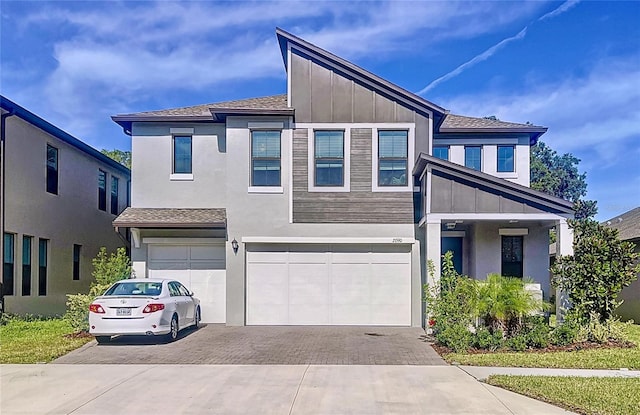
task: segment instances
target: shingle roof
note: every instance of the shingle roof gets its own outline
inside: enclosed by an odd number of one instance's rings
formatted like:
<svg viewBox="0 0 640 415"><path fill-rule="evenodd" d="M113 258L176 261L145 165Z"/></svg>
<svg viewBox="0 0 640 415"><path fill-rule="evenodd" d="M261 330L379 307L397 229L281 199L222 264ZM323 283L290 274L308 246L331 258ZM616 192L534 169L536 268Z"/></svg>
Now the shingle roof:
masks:
<svg viewBox="0 0 640 415"><path fill-rule="evenodd" d="M134 208L129 207L122 212L113 222L114 227L168 228L166 227L179 228L195 228L218 227L226 225L226 209L221 208Z"/></svg>
<svg viewBox="0 0 640 415"><path fill-rule="evenodd" d="M478 129L487 129L491 130L502 129L522 129L539 131L540 130L546 131L546 127L538 126L530 124L525 124L501 121L496 119L486 118L471 117L453 114L447 114L440 128L441 131L451 129L455 130Z"/></svg>
<svg viewBox="0 0 640 415"><path fill-rule="evenodd" d="M640 239L640 207L637 207L631 210L604 222L604 224L619 231L619 238L622 240Z"/></svg>
<svg viewBox="0 0 640 415"><path fill-rule="evenodd" d="M288 109L287 102L287 93L278 95L229 101L220 102L186 107L177 108L143 112L128 114L122 114L118 116L139 116L146 117L157 116L161 117L170 116L198 116L207 117L211 116L211 109L233 109L256 110L273 109L277 110L284 109Z"/></svg>

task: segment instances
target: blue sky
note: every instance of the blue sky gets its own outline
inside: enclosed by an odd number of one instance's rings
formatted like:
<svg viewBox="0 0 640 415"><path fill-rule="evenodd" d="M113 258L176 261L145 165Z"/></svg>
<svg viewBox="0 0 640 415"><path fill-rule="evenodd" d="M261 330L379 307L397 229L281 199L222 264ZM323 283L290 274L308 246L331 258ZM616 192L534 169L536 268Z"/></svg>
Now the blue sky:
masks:
<svg viewBox="0 0 640 415"><path fill-rule="evenodd" d="M495 115L502 120L533 123L550 127L542 139L559 152L571 152L582 160L580 169L587 172L589 198L598 200L600 221L640 206L640 2L567 1L563 2L414 2L410 1L326 2L282 2L56 1L3 1L1 11L1 93L94 147L130 149L130 140L109 117L115 114L184 106L286 92L286 78L274 31L277 25L458 114L474 116Z"/></svg>

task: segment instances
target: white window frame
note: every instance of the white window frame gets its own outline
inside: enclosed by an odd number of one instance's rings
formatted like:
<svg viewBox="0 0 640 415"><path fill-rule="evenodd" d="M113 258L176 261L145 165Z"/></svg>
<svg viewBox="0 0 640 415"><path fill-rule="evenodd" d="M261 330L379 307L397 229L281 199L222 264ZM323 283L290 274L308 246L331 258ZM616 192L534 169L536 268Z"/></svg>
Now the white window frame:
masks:
<svg viewBox="0 0 640 415"><path fill-rule="evenodd" d="M415 162L415 125L411 123L387 123L385 124L376 124L372 125L372 192L414 192L414 182L412 173ZM378 175L379 161L378 152L379 144L378 146L379 137L378 132L383 130L394 131L407 130L408 143L407 166L407 184L402 186L378 186Z"/></svg>
<svg viewBox="0 0 640 415"><path fill-rule="evenodd" d="M249 132L249 167L248 178L249 180L248 193L280 194L284 193L283 180L284 180L283 157L283 136L285 131L283 122L266 122L256 123L248 122ZM280 186L252 186L253 170L252 172L253 156L252 150L253 142L253 131L280 131Z"/></svg>
<svg viewBox="0 0 640 415"><path fill-rule="evenodd" d="M350 131L352 124L320 123L302 127L307 128L308 134L308 192L350 192L350 161L351 157L350 150ZM343 131L344 135L343 170L343 186L315 186L315 131ZM299 125L295 128L300 128Z"/></svg>
<svg viewBox="0 0 640 415"><path fill-rule="evenodd" d="M170 177L169 177L171 181L193 181L194 179L193 170L194 172L194 148L195 128L170 128L171 150L171 164ZM174 142L175 136L191 136L191 173L174 173L174 160L175 162L174 151L175 147Z"/></svg>

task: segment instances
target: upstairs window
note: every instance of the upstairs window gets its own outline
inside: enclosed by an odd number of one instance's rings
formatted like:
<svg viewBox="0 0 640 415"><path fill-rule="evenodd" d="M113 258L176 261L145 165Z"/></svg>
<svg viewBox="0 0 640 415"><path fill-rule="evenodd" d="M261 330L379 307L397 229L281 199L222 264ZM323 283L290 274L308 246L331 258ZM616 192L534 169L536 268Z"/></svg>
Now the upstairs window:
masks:
<svg viewBox="0 0 640 415"><path fill-rule="evenodd" d="M111 189L110 208L111 214L116 215L119 213L118 210L118 201L119 185L119 181L117 177L112 176L111 181Z"/></svg>
<svg viewBox="0 0 640 415"><path fill-rule="evenodd" d="M445 160L449 160L449 147L447 146L435 146L433 149L433 156L437 158Z"/></svg>
<svg viewBox="0 0 640 415"><path fill-rule="evenodd" d="M481 156L482 152L480 146L465 146L465 166L472 169L480 171L482 168L482 163Z"/></svg>
<svg viewBox="0 0 640 415"><path fill-rule="evenodd" d="M8 296L14 295L14 259L15 251L14 247L15 239L15 234L4 233L3 238L4 238L3 251L3 262L2 285L3 295Z"/></svg>
<svg viewBox="0 0 640 415"><path fill-rule="evenodd" d="M98 209L106 212L106 201L107 195L106 191L107 173L99 169L98 174Z"/></svg>
<svg viewBox="0 0 640 415"><path fill-rule="evenodd" d="M46 181L46 192L53 194L58 194L58 149L48 144L47 145L47 158Z"/></svg>
<svg viewBox="0 0 640 415"><path fill-rule="evenodd" d="M515 152L514 146L497 146L497 172L514 172L515 170L514 154Z"/></svg>
<svg viewBox="0 0 640 415"><path fill-rule="evenodd" d="M281 131L252 131L251 160L251 186L271 186L276 187L281 185Z"/></svg>
<svg viewBox="0 0 640 415"><path fill-rule="evenodd" d="M22 296L31 296L31 289L32 259L32 237L24 235L23 238L22 263Z"/></svg>
<svg viewBox="0 0 640 415"><path fill-rule="evenodd" d="M192 136L173 136L173 174L192 174Z"/></svg>
<svg viewBox="0 0 640 415"><path fill-rule="evenodd" d="M407 186L408 182L407 176L408 142L408 135L407 131L378 131L378 186Z"/></svg>
<svg viewBox="0 0 640 415"><path fill-rule="evenodd" d="M315 158L314 162L315 166L315 186L334 186L339 187L344 186L344 131L315 131L314 149Z"/></svg>

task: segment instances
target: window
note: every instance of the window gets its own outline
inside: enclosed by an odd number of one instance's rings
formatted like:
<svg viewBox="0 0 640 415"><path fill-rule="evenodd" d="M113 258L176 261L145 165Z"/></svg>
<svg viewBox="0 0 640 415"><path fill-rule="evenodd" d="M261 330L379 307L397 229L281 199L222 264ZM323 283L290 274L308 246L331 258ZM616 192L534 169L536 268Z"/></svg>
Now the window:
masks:
<svg viewBox="0 0 640 415"><path fill-rule="evenodd" d="M14 234L4 233L3 266L3 276L2 283L3 295L14 295Z"/></svg>
<svg viewBox="0 0 640 415"><path fill-rule="evenodd" d="M514 157L514 146L497 146L497 172L515 172Z"/></svg>
<svg viewBox="0 0 640 415"><path fill-rule="evenodd" d="M182 294L179 288L175 282L169 282L168 285L170 296L181 296Z"/></svg>
<svg viewBox="0 0 640 415"><path fill-rule="evenodd" d="M433 149L433 156L437 158L445 160L449 160L449 147L447 146L435 146Z"/></svg>
<svg viewBox="0 0 640 415"><path fill-rule="evenodd" d="M501 274L504 276L518 277L522 278L523 274L523 236L508 236L502 235L502 263Z"/></svg>
<svg viewBox="0 0 640 415"><path fill-rule="evenodd" d="M192 174L192 136L173 136L173 174Z"/></svg>
<svg viewBox="0 0 640 415"><path fill-rule="evenodd" d="M119 182L118 178L112 176L111 179L111 189L110 208L111 214L116 215L119 213L118 210L118 200Z"/></svg>
<svg viewBox="0 0 640 415"><path fill-rule="evenodd" d="M47 292L47 273L48 251L48 240L40 238L39 241L39 261L38 284L38 295L45 296Z"/></svg>
<svg viewBox="0 0 640 415"><path fill-rule="evenodd" d="M131 188L131 181L129 180L127 180L126 187L126 206L128 207L130 206Z"/></svg>
<svg viewBox="0 0 640 415"><path fill-rule="evenodd" d="M407 182L408 135L407 131L378 131L378 186L406 186Z"/></svg>
<svg viewBox="0 0 640 415"><path fill-rule="evenodd" d="M98 209L106 212L106 189L107 173L99 169L98 174Z"/></svg>
<svg viewBox="0 0 640 415"><path fill-rule="evenodd" d="M81 245L74 244L73 247L73 271L72 276L73 280L79 280L80 278L80 259Z"/></svg>
<svg viewBox="0 0 640 415"><path fill-rule="evenodd" d="M27 296L31 295L31 290L32 258L32 237L24 235L23 238L22 261L22 288L21 292L23 296Z"/></svg>
<svg viewBox="0 0 640 415"><path fill-rule="evenodd" d="M315 131L314 149L315 151L315 178L314 180L315 186L344 186L344 131Z"/></svg>
<svg viewBox="0 0 640 415"><path fill-rule="evenodd" d="M465 166L472 169L480 171L482 169L481 154L481 146L465 146Z"/></svg>
<svg viewBox="0 0 640 415"><path fill-rule="evenodd" d="M281 186L281 135L280 131L252 131L251 156L251 186Z"/></svg>
<svg viewBox="0 0 640 415"><path fill-rule="evenodd" d="M46 182L46 191L53 194L58 194L58 149L48 144L47 145L47 159Z"/></svg>

